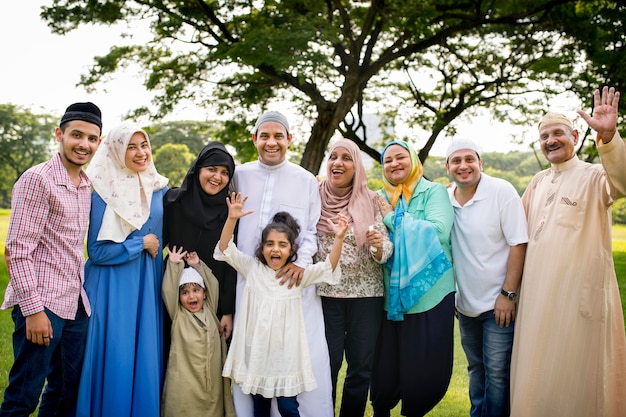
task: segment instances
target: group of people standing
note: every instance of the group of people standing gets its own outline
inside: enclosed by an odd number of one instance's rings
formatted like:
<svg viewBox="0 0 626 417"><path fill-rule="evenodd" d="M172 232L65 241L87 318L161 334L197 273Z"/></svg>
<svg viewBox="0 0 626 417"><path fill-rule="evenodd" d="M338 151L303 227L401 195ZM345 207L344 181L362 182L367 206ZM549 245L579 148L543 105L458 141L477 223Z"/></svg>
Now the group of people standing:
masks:
<svg viewBox="0 0 626 417"><path fill-rule="evenodd" d="M404 416L424 416L445 396L452 374L454 318L456 314L468 363L471 416L618 416L626 407L626 342L621 305L611 256L610 205L626 193L626 149L616 130L618 92L605 88L594 93L594 117L578 112L597 133L602 166L583 163L574 156L578 133L564 115L549 113L539 122L540 146L552 167L536 175L521 199L509 183L482 173L481 149L471 140L454 140L448 150L446 167L453 182L449 188L426 179L416 152L406 141L393 141L382 150L383 190L370 191L359 147L343 138L332 143L323 181L286 159L292 136L286 117L275 110L261 114L251 134L259 160L238 166L222 143L210 142L197 156L180 188L170 189L153 164L148 134L134 123L122 123L101 140L101 112L92 102L69 105L55 133L61 149L52 159L25 172L15 184L5 255L11 278L2 308L12 308L14 361L0 416L27 416L39 406L39 415L117 416L334 416L339 371L345 358L347 365L339 416L363 416L369 396L376 417L386 417L400 401ZM83 240L87 231L87 261L84 265Z"/></svg>

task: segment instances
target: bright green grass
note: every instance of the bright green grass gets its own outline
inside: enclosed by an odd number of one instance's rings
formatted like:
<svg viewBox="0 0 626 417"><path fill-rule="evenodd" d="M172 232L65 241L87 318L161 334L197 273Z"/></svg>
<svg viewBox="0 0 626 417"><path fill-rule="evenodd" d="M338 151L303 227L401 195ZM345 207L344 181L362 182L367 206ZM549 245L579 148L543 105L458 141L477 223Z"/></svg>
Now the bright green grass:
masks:
<svg viewBox="0 0 626 417"><path fill-rule="evenodd" d="M10 310L0 310L0 398L1 400L8 382L8 373L13 361L13 355L11 339L11 334L13 330L13 323L11 317ZM6 287L9 279L4 258L4 248L8 226L9 215L10 211L1 209L0 210L0 300L3 300Z"/></svg>
<svg viewBox="0 0 626 417"><path fill-rule="evenodd" d="M461 346L458 327L455 319L455 342L453 372L450 384L447 393L440 403L426 416L431 417L464 417L469 415L470 404L468 394L468 386L467 363L466 358ZM343 386L343 379L345 375L345 360L344 365L338 377L338 390ZM399 404L391 413L392 417L401 417L400 411L401 405ZM373 413L370 403L368 403L364 416L371 417ZM339 416L339 407L341 394L339 391L335 413Z"/></svg>
<svg viewBox="0 0 626 417"><path fill-rule="evenodd" d="M455 327L455 358L452 379L447 393L443 400L427 415L431 417L448 417L467 416L469 412L469 401L467 393L468 380L466 368L467 363L459 341L458 327ZM7 384L8 374L12 361L11 333L14 327L8 310L0 310L0 402L3 397L4 390ZM616 225L613 229L613 245L615 264L622 300L626 300L626 225ZM0 210L0 301L3 297L8 280L8 275L3 255L9 216L9 210ZM392 411L392 416L400 417L400 405ZM338 387L343 386L344 369L339 376ZM372 408L368 405L365 416L372 416ZM338 401L342 392L338 392Z"/></svg>

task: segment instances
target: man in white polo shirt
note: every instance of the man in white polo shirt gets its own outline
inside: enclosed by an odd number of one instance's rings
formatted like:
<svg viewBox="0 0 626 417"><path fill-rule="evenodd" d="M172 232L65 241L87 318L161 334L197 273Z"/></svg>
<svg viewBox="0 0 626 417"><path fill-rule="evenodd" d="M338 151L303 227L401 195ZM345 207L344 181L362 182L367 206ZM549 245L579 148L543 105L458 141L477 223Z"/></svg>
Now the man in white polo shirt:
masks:
<svg viewBox="0 0 626 417"><path fill-rule="evenodd" d="M453 262L457 285L456 303L462 344L468 361L469 383L469 392L471 404L470 417L492 416L508 416L510 405L510 366L517 296L522 274L528 236L525 214L520 197L514 187L505 180L483 174L479 147L474 141L466 139L453 140L447 151L446 169L453 182L448 190L455 214L455 218L451 236Z"/></svg>

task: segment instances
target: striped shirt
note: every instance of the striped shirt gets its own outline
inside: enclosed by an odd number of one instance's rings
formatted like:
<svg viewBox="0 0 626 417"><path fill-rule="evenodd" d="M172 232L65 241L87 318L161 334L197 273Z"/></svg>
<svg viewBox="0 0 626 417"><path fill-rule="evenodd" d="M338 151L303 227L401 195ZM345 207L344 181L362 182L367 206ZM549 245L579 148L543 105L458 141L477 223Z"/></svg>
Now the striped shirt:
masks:
<svg viewBox="0 0 626 417"><path fill-rule="evenodd" d="M46 308L63 319L74 319L77 311L79 298L81 294L86 311L90 315L90 306L83 287L84 277L84 240L88 224L91 201L90 181L83 171L78 189L73 183L58 153L50 160L28 169L16 182L13 189L11 215L5 248L8 260L10 279L1 309L7 309L19 305L24 316L35 314Z"/></svg>

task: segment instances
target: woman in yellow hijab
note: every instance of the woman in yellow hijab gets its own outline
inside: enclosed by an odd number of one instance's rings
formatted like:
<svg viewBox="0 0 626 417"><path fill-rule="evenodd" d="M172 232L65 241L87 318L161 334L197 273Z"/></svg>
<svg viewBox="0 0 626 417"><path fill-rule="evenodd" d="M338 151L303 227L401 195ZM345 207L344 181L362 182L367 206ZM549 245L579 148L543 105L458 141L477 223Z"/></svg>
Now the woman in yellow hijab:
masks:
<svg viewBox="0 0 626 417"><path fill-rule="evenodd" d="M441 400L447 390L452 372L453 354L454 298L455 285L451 265L450 234L454 218L454 214L445 186L423 179L423 169L415 151L404 141L394 141L387 145L381 155L384 189L379 192L381 209L394 247L394 253L384 266L385 312L375 354L371 393L374 416L388 416L398 402L402 401L402 416L423 416Z"/></svg>

